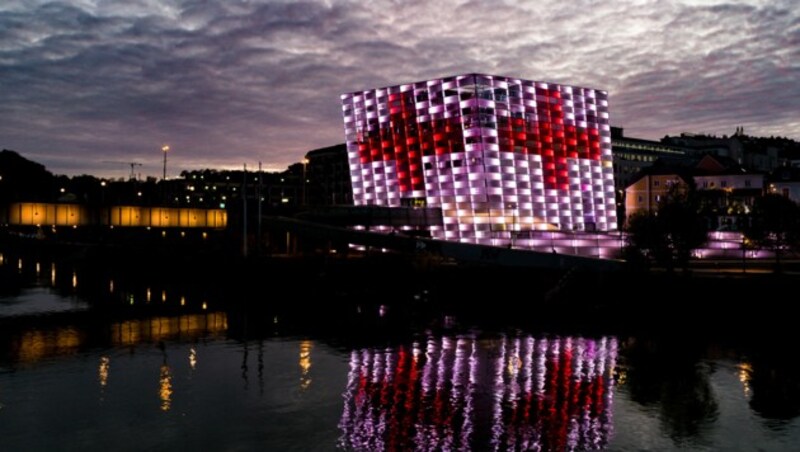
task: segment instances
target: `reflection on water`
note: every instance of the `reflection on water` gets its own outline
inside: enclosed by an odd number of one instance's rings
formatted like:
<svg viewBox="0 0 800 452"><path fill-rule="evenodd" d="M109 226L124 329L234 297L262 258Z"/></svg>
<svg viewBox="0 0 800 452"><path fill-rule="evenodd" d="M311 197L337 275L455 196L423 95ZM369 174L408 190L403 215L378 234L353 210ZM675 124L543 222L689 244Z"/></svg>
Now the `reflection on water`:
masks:
<svg viewBox="0 0 800 452"><path fill-rule="evenodd" d="M751 396L749 400L749 406L765 420L767 427L780 430L785 428L787 421L795 421L800 414L800 361L796 356L796 351L793 347L788 353L777 346L752 358L752 368L748 371ZM794 341L790 345L794 345Z"/></svg>
<svg viewBox="0 0 800 452"><path fill-rule="evenodd" d="M578 450L601 449L618 450L731 449L796 450L800 439L800 363L795 357L794 341L757 337L732 344L706 336L677 334L652 337L617 337L551 336L540 332L503 335L510 327L478 325L468 334L431 334L407 325L439 325L449 332L466 324L459 313L436 311L433 292L425 310L408 314L408 307L382 298L371 304L364 301L372 292L321 293L309 306L330 308L317 320L306 308L294 309L266 291L240 304L230 301L242 297L234 283L217 281L213 291L196 282L175 284L169 278L82 268L72 261L54 262L40 256L20 258L0 253L0 275L15 287L0 286L0 442L2 450L57 450L67 444L76 449L113 449L133 436L138 440L130 449L269 450L388 450ZM63 416L63 407L71 407L71 416Z"/></svg>
<svg viewBox="0 0 800 452"><path fill-rule="evenodd" d="M160 376L159 380L160 384L159 391L159 395L161 403L160 408L163 411L169 411L172 403L172 375L169 366L165 363L160 366Z"/></svg>
<svg viewBox="0 0 800 452"><path fill-rule="evenodd" d="M227 330L227 315L223 312L214 312L206 314L190 314L173 317L155 317L147 319L136 319L111 324L111 341L113 345L132 345L141 342L154 342L182 338L198 338L223 333Z"/></svg>
<svg viewBox="0 0 800 452"><path fill-rule="evenodd" d="M611 417L614 384L613 375L617 352L616 338L595 340L580 338L565 338L552 340L527 337L501 341L495 375L495 413L493 431L493 443L496 448L506 449L585 450L602 449L608 442L612 430Z"/></svg>
<svg viewBox="0 0 800 452"><path fill-rule="evenodd" d="M107 386L109 373L110 359L108 356L101 356L100 361L98 372L98 378L101 388L105 388Z"/></svg>
<svg viewBox="0 0 800 452"><path fill-rule="evenodd" d="M742 384L744 396L749 399L751 393L750 382L752 378L752 365L746 362L742 362L737 365L738 370L738 374L739 380Z"/></svg>
<svg viewBox="0 0 800 452"><path fill-rule="evenodd" d="M34 362L48 356L53 356L68 355L77 352L82 340L82 336L78 330L72 327L64 327L52 331L32 330L26 331L11 344L12 356L16 356L16 361L21 362Z"/></svg>
<svg viewBox="0 0 800 452"><path fill-rule="evenodd" d="M72 326L49 328L33 328L24 330L12 336L7 351L13 362L32 363L43 359L75 353L81 348L90 343L100 341L112 346L128 346L144 343L153 343L167 340L199 338L224 334L227 330L227 315L223 312L212 312L205 314L189 314L172 317L162 316L144 319L135 319L111 323L108 327L108 334L90 337L91 331L78 329Z"/></svg>
<svg viewBox="0 0 800 452"><path fill-rule="evenodd" d="M300 344L299 365L301 370L300 383L300 389L305 390L309 389L311 382L310 372L312 363L311 360L311 353L313 345L311 341L303 340Z"/></svg>
<svg viewBox="0 0 800 452"><path fill-rule="evenodd" d="M88 304L83 300L72 298L65 298L57 294L46 288L41 287L25 288L17 295L10 297L0 296L0 318L5 317L33 315L46 314L58 312L70 312L83 311L88 309Z"/></svg>
<svg viewBox="0 0 800 452"><path fill-rule="evenodd" d="M344 396L344 407L339 426L341 430L340 447L358 450L403 450L410 449L443 450L483 448L488 440L494 450L527 450L600 449L607 445L612 432L611 415L614 385L613 374L617 353L617 339L562 338L558 339L520 337L478 341L474 336L428 338L427 343L387 349L364 349L351 352L347 387Z"/></svg>

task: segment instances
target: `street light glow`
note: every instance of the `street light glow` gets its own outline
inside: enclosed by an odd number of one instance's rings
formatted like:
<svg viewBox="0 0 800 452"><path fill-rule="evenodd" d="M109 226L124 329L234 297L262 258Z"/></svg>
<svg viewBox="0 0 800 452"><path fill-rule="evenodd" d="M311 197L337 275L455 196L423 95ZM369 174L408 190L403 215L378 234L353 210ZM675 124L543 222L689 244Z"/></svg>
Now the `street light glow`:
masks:
<svg viewBox="0 0 800 452"><path fill-rule="evenodd" d="M162 145L162 150L164 154L163 163L163 172L162 179L165 180L167 179L167 154L170 149L169 145Z"/></svg>

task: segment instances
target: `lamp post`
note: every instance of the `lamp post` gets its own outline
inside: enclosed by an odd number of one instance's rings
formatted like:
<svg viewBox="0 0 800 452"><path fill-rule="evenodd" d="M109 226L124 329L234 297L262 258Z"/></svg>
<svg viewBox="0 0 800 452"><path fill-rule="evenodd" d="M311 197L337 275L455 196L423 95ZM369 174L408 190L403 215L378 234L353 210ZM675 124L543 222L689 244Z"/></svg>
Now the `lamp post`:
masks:
<svg viewBox="0 0 800 452"><path fill-rule="evenodd" d="M302 206L306 206L307 202L306 193L307 186L306 188L307 182L307 166L309 162L309 158L304 158L302 162L303 164L303 173L302 178L303 176L302 195Z"/></svg>
<svg viewBox="0 0 800 452"><path fill-rule="evenodd" d="M742 251L742 273L746 273L746 253L748 245L749 244L746 236L742 232L742 245L741 243Z"/></svg>
<svg viewBox="0 0 800 452"><path fill-rule="evenodd" d="M163 147L162 145L163 157L163 180L166 180L167 176L167 155L170 148L168 145L164 145Z"/></svg>

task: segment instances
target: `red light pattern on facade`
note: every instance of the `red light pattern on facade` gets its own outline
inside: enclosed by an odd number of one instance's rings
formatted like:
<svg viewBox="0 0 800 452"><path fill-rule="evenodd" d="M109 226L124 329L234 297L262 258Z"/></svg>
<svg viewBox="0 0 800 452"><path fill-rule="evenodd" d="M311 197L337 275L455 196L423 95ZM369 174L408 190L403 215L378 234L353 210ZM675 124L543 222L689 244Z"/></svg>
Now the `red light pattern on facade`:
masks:
<svg viewBox="0 0 800 452"><path fill-rule="evenodd" d="M389 121L385 125L369 127L366 134L360 134L357 140L360 163L365 164L377 161L396 161L400 193L424 189L422 155L440 155L464 151L463 129L473 127L474 115L465 114L446 119L422 121L417 116L413 91L388 94L388 103L390 107ZM525 112L524 117L509 118L501 116L497 117L497 134L500 152L515 152L543 156L545 187L567 190L569 186L567 167L567 158L601 160L599 129L591 121L587 127L564 124L563 99L559 90L538 90L538 95L550 101L536 101L536 106L524 106ZM525 117L534 118L528 121Z"/></svg>

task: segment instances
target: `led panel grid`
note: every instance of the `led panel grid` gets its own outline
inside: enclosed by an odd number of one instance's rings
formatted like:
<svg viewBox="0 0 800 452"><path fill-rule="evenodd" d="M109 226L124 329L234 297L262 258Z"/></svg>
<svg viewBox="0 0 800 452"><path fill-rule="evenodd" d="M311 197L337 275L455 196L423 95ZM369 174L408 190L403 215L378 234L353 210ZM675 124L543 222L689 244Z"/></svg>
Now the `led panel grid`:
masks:
<svg viewBox="0 0 800 452"><path fill-rule="evenodd" d="M599 90L497 76L470 74L350 93L342 95L347 147L355 204L360 205L425 205L443 209L444 226L430 229L435 238L490 244L510 239L512 231L551 230L612 230L617 228L607 93Z"/></svg>

